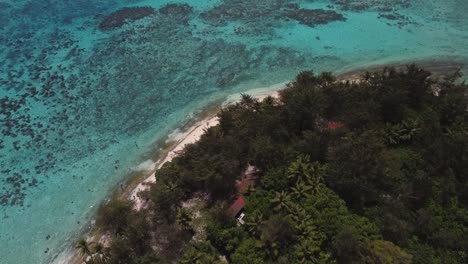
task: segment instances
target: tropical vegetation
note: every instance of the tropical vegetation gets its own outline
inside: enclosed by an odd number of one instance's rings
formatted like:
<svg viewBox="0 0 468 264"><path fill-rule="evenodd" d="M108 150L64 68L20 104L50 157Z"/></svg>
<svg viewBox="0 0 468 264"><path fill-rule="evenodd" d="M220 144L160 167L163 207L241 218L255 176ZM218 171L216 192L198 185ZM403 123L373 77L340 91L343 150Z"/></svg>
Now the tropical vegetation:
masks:
<svg viewBox="0 0 468 264"><path fill-rule="evenodd" d="M102 250L105 263L223 263L248 264L275 263L436 263L468 263L468 86L461 82L458 74L438 79L432 78L431 73L410 64L404 71L391 68L365 74L360 81L339 81L330 73L315 75L311 72L301 72L280 94L279 98L268 97L261 102L245 94L240 102L222 109L219 114L220 125L209 128L198 143L185 147L184 152L157 172L157 183L144 195L149 201L147 207L136 212L129 201L114 201L102 207L98 223L112 236L110 246ZM255 166L258 172L256 187L245 194L245 225L239 225L227 213L229 205L239 196L236 185L247 165ZM199 193L206 197L202 211L204 236L198 236L195 226L196 213L181 204ZM80 242L80 251L91 256L89 264L101 254L85 243Z"/></svg>

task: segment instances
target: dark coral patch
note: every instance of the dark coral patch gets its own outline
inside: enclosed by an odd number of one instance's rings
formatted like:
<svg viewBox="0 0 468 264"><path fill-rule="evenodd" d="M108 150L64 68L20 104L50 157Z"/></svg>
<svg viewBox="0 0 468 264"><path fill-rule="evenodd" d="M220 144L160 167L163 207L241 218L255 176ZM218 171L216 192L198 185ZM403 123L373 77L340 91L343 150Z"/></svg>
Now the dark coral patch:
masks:
<svg viewBox="0 0 468 264"><path fill-rule="evenodd" d="M22 174L16 173L12 173L10 176L10 170L3 170L2 173L6 177L3 181L4 188L0 192L0 206L24 206L24 200L26 196L25 190L29 187L37 187L38 183L37 179L33 178L29 179L24 178ZM8 188L4 187L8 186Z"/></svg>
<svg viewBox="0 0 468 264"><path fill-rule="evenodd" d="M336 0L335 3L339 5L341 10L352 11L358 12L360 11L364 11L370 9L371 7L370 3L357 1L343 0Z"/></svg>
<svg viewBox="0 0 468 264"><path fill-rule="evenodd" d="M380 19L384 19L389 21L391 22L387 22L387 25L394 26L398 26L400 29L410 24L415 24L410 18L404 15L399 14L395 12L393 13L380 13L378 18Z"/></svg>
<svg viewBox="0 0 468 264"><path fill-rule="evenodd" d="M374 11L379 12L379 19L386 20L386 24L390 26L398 26L400 29L410 24L416 24L408 17L397 13L397 11L403 10L408 8L412 6L411 0L377 0L373 1L363 0L332 0L337 6L340 10L352 11L353 12Z"/></svg>
<svg viewBox="0 0 468 264"><path fill-rule="evenodd" d="M240 26L236 28L234 32L241 35L266 35L270 34L274 35L272 28L281 26L280 24L291 20L292 19L309 26L314 27L318 25L325 24L335 21L342 21L346 20L344 16L332 10L314 9L302 9L298 4L283 0L262 0L252 1L230 0L225 0L219 5L199 15L206 22L214 26L225 26L229 22L241 22Z"/></svg>
<svg viewBox="0 0 468 264"><path fill-rule="evenodd" d="M284 14L284 10L290 10L297 7L297 5L292 4L285 0L262 0L252 1L230 0L226 0L221 4L205 12L201 13L201 18L213 25L217 26L226 24L227 21L241 21L245 23L251 23L253 27L256 24L263 24L266 18L282 18Z"/></svg>
<svg viewBox="0 0 468 264"><path fill-rule="evenodd" d="M389 12L400 9L407 8L411 6L411 0L376 0L372 1L364 0L334 0L333 2L342 10L358 12L369 10L376 10L382 12Z"/></svg>
<svg viewBox="0 0 468 264"><path fill-rule="evenodd" d="M193 8L187 4L169 4L159 9L160 13L164 15L177 16L187 16L193 13Z"/></svg>
<svg viewBox="0 0 468 264"><path fill-rule="evenodd" d="M186 24L188 23L193 12L193 7L187 4L169 4L159 9L160 14L178 22L178 24Z"/></svg>
<svg viewBox="0 0 468 264"><path fill-rule="evenodd" d="M141 19L148 16L152 15L156 12L153 8L149 7L125 7L110 14L104 17L104 18L99 25L100 30L109 30L122 27L124 25L129 22Z"/></svg>
<svg viewBox="0 0 468 264"><path fill-rule="evenodd" d="M314 9L300 9L289 12L287 15L290 19L294 19L302 24L312 27L319 25L327 24L334 21L346 21L346 19L343 15L332 10Z"/></svg>

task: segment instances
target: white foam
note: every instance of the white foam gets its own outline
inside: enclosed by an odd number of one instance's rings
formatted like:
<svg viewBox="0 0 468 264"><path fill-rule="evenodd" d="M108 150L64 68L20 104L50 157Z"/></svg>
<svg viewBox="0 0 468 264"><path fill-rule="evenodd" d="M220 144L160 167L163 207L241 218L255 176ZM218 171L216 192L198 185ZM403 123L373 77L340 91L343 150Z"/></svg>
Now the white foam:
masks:
<svg viewBox="0 0 468 264"><path fill-rule="evenodd" d="M156 167L155 163L156 164L153 160L149 159L141 163L137 166L133 168L133 170L138 171L153 171Z"/></svg>

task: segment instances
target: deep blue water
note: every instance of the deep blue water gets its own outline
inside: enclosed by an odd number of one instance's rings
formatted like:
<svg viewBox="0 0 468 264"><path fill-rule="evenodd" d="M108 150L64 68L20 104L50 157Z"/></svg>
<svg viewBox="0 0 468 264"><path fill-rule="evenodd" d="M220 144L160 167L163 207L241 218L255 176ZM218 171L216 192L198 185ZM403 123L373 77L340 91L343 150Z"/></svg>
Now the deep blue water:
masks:
<svg viewBox="0 0 468 264"><path fill-rule="evenodd" d="M50 263L67 248L90 220L95 207L155 148L154 142L162 138L204 106L227 95L289 80L299 71L308 69L342 71L379 64L418 60L440 60L464 63L468 61L468 2L464 0L296 0L199 0L195 1L81 0L0 0L0 244L0 264L27 264ZM152 7L135 9L127 7Z"/></svg>

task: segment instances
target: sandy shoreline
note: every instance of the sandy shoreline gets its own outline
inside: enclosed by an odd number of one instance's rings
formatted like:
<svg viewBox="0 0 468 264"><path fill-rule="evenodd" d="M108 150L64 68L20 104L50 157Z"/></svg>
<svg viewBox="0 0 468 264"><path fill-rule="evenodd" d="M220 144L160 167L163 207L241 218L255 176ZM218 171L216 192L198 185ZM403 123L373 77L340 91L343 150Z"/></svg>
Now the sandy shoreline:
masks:
<svg viewBox="0 0 468 264"><path fill-rule="evenodd" d="M139 193L148 189L152 183L156 182L155 172L159 169L166 163L171 161L182 152L186 145L192 144L197 142L208 128L218 125L219 121L215 113L207 116L193 125L179 136L174 145L170 148L169 152L160 159L149 166L150 170L148 174L143 181L140 182L130 193L127 197L127 199L134 201L134 208L139 211L144 205L144 201L139 197ZM253 89L245 92L244 94L250 95L259 100L262 100L268 96L277 97L279 96L279 91L286 87L287 82L283 82L269 87ZM240 95L235 94L227 97L221 107L234 103L240 100Z"/></svg>
<svg viewBox="0 0 468 264"><path fill-rule="evenodd" d="M134 201L134 209L139 210L144 206L143 200L139 198L139 193L148 189L152 183L156 182L155 172L162 167L165 163L169 162L179 154L184 149L186 145L196 143L204 133L206 129L215 126L219 123L217 116L210 116L206 118L199 121L188 130L183 135L163 158L154 163L150 165L151 169L147 177L134 188L127 197L127 199Z"/></svg>

